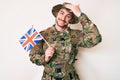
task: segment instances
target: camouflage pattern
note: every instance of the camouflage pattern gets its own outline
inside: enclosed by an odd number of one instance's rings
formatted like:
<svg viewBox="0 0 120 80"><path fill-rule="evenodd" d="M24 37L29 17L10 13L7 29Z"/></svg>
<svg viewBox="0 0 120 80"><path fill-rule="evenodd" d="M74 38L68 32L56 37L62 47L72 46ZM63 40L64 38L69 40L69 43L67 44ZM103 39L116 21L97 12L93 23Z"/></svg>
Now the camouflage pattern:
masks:
<svg viewBox="0 0 120 80"><path fill-rule="evenodd" d="M65 32L61 32L56 30L54 25L45 30L40 32L43 36L48 42L51 46L54 46L55 50L55 52L52 58L49 62L46 63L44 60L44 57L45 51L48 47L46 43L43 41L36 45L30 52L29 57L30 55L30 60L37 65L43 65L45 67L44 70L42 78L42 80L80 80L80 79L77 74L75 69L74 66L73 66L76 59L75 57L76 57L78 51L78 47L88 48L92 47L96 45L100 42L101 42L101 35L100 35L98 30L95 24L92 23L90 19L85 15L87 14L82 13L80 17L79 16L79 21L81 24L83 28L83 30L74 30L69 28L71 27L67 27L66 31Z"/></svg>

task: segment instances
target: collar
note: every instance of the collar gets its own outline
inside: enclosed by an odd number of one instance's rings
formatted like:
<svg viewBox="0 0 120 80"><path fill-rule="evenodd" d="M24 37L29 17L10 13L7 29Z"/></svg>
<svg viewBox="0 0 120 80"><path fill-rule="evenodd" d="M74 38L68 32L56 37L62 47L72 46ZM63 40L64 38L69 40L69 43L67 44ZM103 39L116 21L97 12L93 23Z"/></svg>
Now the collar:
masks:
<svg viewBox="0 0 120 80"><path fill-rule="evenodd" d="M68 25L64 32L58 31L55 27L55 25L53 25L52 28L52 30L54 34L63 33L70 33L70 32L71 29Z"/></svg>

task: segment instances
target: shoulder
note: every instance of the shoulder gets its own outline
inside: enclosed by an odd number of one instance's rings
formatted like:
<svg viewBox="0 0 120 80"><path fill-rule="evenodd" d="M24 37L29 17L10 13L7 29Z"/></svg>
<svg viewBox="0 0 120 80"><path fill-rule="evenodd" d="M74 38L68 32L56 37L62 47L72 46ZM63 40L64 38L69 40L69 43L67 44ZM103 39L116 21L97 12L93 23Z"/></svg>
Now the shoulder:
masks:
<svg viewBox="0 0 120 80"><path fill-rule="evenodd" d="M82 33L82 30L72 29L71 30L71 35L73 35L77 36Z"/></svg>
<svg viewBox="0 0 120 80"><path fill-rule="evenodd" d="M50 35L53 30L53 27L48 27L47 29L40 31L40 34L44 37L46 37Z"/></svg>

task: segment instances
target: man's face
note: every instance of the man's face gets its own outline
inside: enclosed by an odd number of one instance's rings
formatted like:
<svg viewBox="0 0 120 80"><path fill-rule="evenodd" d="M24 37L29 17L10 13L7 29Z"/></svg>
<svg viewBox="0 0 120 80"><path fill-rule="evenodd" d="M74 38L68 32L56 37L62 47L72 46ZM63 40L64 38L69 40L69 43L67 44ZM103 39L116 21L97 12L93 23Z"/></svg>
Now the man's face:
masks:
<svg viewBox="0 0 120 80"><path fill-rule="evenodd" d="M59 27L63 27L62 28L67 26L71 20L72 18L72 14L67 10L63 8L61 9L60 9L56 17L56 23Z"/></svg>

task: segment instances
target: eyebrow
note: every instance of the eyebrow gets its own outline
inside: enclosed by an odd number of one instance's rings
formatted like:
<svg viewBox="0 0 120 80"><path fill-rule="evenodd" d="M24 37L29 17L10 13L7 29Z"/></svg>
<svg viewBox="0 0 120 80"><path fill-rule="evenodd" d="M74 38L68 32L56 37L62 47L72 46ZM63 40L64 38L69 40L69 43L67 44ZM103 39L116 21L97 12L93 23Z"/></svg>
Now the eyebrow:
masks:
<svg viewBox="0 0 120 80"><path fill-rule="evenodd" d="M68 10L69 14L66 15L71 15L72 17L72 12L71 14ZM63 9L62 11L61 9L60 12L64 13ZM67 9L66 8L66 10L67 10Z"/></svg>

